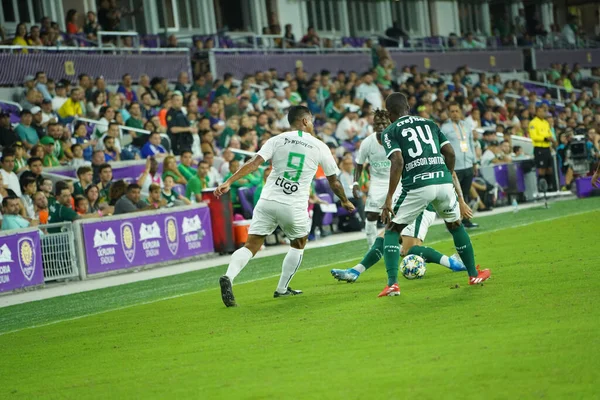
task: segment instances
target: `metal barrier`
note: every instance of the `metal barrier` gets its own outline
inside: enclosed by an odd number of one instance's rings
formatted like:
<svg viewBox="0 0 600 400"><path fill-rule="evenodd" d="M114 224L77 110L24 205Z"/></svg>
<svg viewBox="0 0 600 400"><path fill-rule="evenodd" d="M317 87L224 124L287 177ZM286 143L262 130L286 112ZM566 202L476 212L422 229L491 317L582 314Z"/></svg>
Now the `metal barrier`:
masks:
<svg viewBox="0 0 600 400"><path fill-rule="evenodd" d="M41 239L41 245L43 269L45 282L53 281L70 278L79 278L79 272L75 248L74 225L70 222L62 222L38 226L44 233Z"/></svg>

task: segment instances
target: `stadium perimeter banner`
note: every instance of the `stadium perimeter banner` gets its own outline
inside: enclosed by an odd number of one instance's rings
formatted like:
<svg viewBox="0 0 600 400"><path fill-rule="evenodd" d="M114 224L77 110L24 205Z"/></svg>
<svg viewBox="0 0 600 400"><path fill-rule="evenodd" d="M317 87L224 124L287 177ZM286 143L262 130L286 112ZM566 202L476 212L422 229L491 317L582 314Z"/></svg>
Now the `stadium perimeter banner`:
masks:
<svg viewBox="0 0 600 400"><path fill-rule="evenodd" d="M371 54L364 52L359 54L342 52L338 53L316 54L296 52L292 53L254 53L250 52L230 53L220 53L216 50L214 54L216 72L220 76L228 71L238 78L274 67L281 72L293 72L296 67L301 65L308 74L319 73L324 69L334 72L341 70L348 71L364 72L372 68ZM519 70L524 70L524 58L521 50L475 51L429 52L413 52L390 50L390 56L399 68L406 66L416 65L419 70L423 72L432 69L444 73L452 73L459 67L467 65L471 68L493 72Z"/></svg>
<svg viewBox="0 0 600 400"><path fill-rule="evenodd" d="M142 215L131 214L112 217L96 221L81 221L82 238L85 251L85 260L88 275L102 273L186 258L212 252L214 251L209 208L202 204L199 205L141 213Z"/></svg>
<svg viewBox="0 0 600 400"><path fill-rule="evenodd" d="M0 232L0 292L3 292L43 284L44 280L42 263L40 234L37 228L29 228L24 230Z"/></svg>
<svg viewBox="0 0 600 400"><path fill-rule="evenodd" d="M84 73L94 77L103 76L107 83L112 84L121 82L123 74L131 73L135 81L143 72L151 77L159 76L175 82L180 71L190 71L190 59L188 53L146 54L99 54L64 52L54 53L36 53L32 54L10 53L0 53L0 85L21 85L26 75L35 75L37 71L45 71L47 76L57 81L61 79L76 80L78 75Z"/></svg>
<svg viewBox="0 0 600 400"><path fill-rule="evenodd" d="M562 64L566 62L570 64L579 63L582 68L591 68L600 65L600 49L585 49L563 50L556 49L558 50L535 50L535 68L539 70L549 69L553 63L557 63Z"/></svg>

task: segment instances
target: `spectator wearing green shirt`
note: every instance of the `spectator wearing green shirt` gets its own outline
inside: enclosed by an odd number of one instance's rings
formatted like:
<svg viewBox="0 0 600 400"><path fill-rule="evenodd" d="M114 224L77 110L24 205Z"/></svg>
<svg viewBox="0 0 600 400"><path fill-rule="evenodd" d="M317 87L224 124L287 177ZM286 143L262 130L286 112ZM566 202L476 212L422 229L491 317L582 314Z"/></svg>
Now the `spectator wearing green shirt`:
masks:
<svg viewBox="0 0 600 400"><path fill-rule="evenodd" d="M233 75L230 73L225 73L222 85L217 88L215 95L215 99L220 98L218 97L224 96L228 97L230 93L230 89L232 85L233 79Z"/></svg>
<svg viewBox="0 0 600 400"><path fill-rule="evenodd" d="M193 202L202 202L202 190L209 188L209 179L208 175L209 171L209 164L205 161L201 161L198 166L197 175L192 178L191 179L186 186L186 197Z"/></svg>
<svg viewBox="0 0 600 400"><path fill-rule="evenodd" d="M334 94L331 100L326 104L325 109L326 117L333 120L337 123L343 118L344 114L344 103L349 102L347 98L338 94Z"/></svg>
<svg viewBox="0 0 600 400"><path fill-rule="evenodd" d="M89 166L82 166L77 169L77 176L79 180L74 183L74 190L73 195L75 196L80 195L84 195L86 190L88 186L92 184L93 178L93 169Z"/></svg>
<svg viewBox="0 0 600 400"><path fill-rule="evenodd" d="M22 142L18 141L13 144L12 148L14 149L15 155L13 172L17 175L28 169L27 160L24 156L26 153L23 147Z"/></svg>
<svg viewBox="0 0 600 400"><path fill-rule="evenodd" d="M163 183L164 187L162 191L162 197L166 202L166 207L169 208L177 205L177 200L184 204L187 205L191 204L190 200L186 197L173 190L175 183L173 177L169 175L165 179Z"/></svg>
<svg viewBox="0 0 600 400"><path fill-rule="evenodd" d="M266 132L270 132L269 122L267 113L263 112L262 112L258 115L257 120L257 124L255 128L258 138L261 138L264 133Z"/></svg>
<svg viewBox="0 0 600 400"><path fill-rule="evenodd" d="M44 136L40 142L43 146L44 150L43 165L46 167L55 167L60 166L60 162L56 157L54 153L54 148L55 142L53 138L49 136Z"/></svg>
<svg viewBox="0 0 600 400"><path fill-rule="evenodd" d="M36 130L31 126L33 117L29 110L23 110L20 114L20 122L15 129L15 132L19 137L23 143L23 145L28 151L35 145L39 142L39 137Z"/></svg>
<svg viewBox="0 0 600 400"><path fill-rule="evenodd" d="M59 162L59 163L65 161L65 155L62 144L61 139L64 133L64 128L61 124L57 123L52 123L47 126L48 135L54 139L54 148L53 153L56 158Z"/></svg>
<svg viewBox="0 0 600 400"><path fill-rule="evenodd" d="M162 176L163 182L167 176L172 176L174 179L176 184L182 184L184 185L188 183L187 179L184 177L178 169L177 162L174 156L168 156L164 158L163 167L163 171Z"/></svg>
<svg viewBox="0 0 600 400"><path fill-rule="evenodd" d="M125 124L128 127L139 129L143 129L144 123L140 104L136 102L129 104L128 110L130 114L130 118L128 118ZM128 133L132 137L132 142L135 146L140 147L144 145L147 139L147 135L143 133L139 133L131 131L124 129L124 132Z"/></svg>
<svg viewBox="0 0 600 400"><path fill-rule="evenodd" d="M180 159L180 163L177 168L181 174L188 182L197 175L197 170L192 166L193 162L192 155L192 151L187 149L182 151Z"/></svg>
<svg viewBox="0 0 600 400"><path fill-rule="evenodd" d="M100 165L98 169L99 173L98 172L99 178L98 187L100 191L98 203L108 203L110 199L110 188L112 184L113 176L112 165L105 163Z"/></svg>
<svg viewBox="0 0 600 400"><path fill-rule="evenodd" d="M79 215L76 211L71 208L71 192L67 185L63 183L60 186L57 182L55 194L57 201L49 206L49 212L48 223L50 224L64 222L72 222L78 219L97 218L100 214L95 213ZM55 233L60 231L60 228L52 228L47 230L50 233Z"/></svg>
<svg viewBox="0 0 600 400"><path fill-rule="evenodd" d="M241 207L239 202L238 193L238 189L242 187L248 187L259 186L262 176L260 175L249 174L235 182L231 186L231 198L234 209L240 209ZM229 162L229 172L224 178L224 182L235 173L239 169L240 165L240 161L234 159Z"/></svg>
<svg viewBox="0 0 600 400"><path fill-rule="evenodd" d="M200 100L205 100L208 96L209 95L211 90L210 86L207 87L206 82L204 75L197 75L194 81L194 84L191 86L190 91L195 92Z"/></svg>

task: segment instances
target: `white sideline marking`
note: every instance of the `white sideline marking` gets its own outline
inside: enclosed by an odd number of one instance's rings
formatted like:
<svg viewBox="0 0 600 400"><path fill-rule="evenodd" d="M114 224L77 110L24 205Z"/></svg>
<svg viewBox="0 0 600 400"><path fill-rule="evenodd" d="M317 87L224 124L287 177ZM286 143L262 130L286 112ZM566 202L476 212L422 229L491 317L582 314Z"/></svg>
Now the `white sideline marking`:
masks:
<svg viewBox="0 0 600 400"><path fill-rule="evenodd" d="M210 288L166 297L152 300L109 309L101 311L58 320L38 325L29 326L6 332L0 333L0 336L19 332L24 330L44 327L64 322L67 322L84 318L122 310L138 306L145 305L196 294L211 290L216 290L219 288ZM519 228L543 222L547 222L563 218L580 215L598 211L596 210L589 210L561 216L557 216L549 218L516 225L509 227L495 229L482 232L474 232L468 236L473 237L491 233ZM361 258L354 258L352 259L343 260L328 264L304 269L309 270L319 268L324 268L342 263L355 261ZM271 278L278 277L278 274L248 281L238 284L241 285ZM427 244L433 244L448 240L449 239L444 239L431 242ZM365 234L362 232L361 237Z"/></svg>

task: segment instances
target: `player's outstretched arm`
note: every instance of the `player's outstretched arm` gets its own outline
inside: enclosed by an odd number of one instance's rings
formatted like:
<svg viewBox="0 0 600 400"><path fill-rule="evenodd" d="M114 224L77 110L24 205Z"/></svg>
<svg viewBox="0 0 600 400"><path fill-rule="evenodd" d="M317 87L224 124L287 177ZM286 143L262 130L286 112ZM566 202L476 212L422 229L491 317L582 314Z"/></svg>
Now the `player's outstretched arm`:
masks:
<svg viewBox="0 0 600 400"><path fill-rule="evenodd" d="M336 196L340 199L342 207L344 207L347 211L351 212L355 210L354 206L347 198L345 194L343 186L338 179L336 175L327 176L328 181L331 188Z"/></svg>
<svg viewBox="0 0 600 400"><path fill-rule="evenodd" d="M215 189L214 194L216 197L220 197L223 194L228 192L232 184L247 175L257 170L265 161L260 155L256 154L256 155L235 172L229 179Z"/></svg>
<svg viewBox="0 0 600 400"><path fill-rule="evenodd" d="M359 199L359 183L362 173L363 169L363 165L358 163L357 163L355 168L354 177L354 181L352 189L354 197Z"/></svg>
<svg viewBox="0 0 600 400"><path fill-rule="evenodd" d="M591 181L593 186L597 188L600 188L600 164L599 164L594 174L593 173L592 181Z"/></svg>
<svg viewBox="0 0 600 400"><path fill-rule="evenodd" d="M384 205L382 209L381 219L384 224L392 220L393 214L393 205L392 203L394 194L398 186L399 181L400 181L404 165L403 157L401 151L394 151L387 157L391 162L390 174L388 191Z"/></svg>

